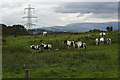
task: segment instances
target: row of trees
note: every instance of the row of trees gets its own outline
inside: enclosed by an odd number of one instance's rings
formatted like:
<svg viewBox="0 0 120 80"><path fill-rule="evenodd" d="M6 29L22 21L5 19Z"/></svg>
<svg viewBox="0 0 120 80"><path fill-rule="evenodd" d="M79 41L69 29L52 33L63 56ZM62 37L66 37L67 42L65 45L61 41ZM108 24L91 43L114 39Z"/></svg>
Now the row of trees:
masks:
<svg viewBox="0 0 120 80"><path fill-rule="evenodd" d="M113 31L113 27L111 26L112 27L108 26L107 25L106 29L108 32ZM89 30L89 32L101 32L101 30L99 29L92 29L94 30Z"/></svg>
<svg viewBox="0 0 120 80"><path fill-rule="evenodd" d="M3 24L0 24L0 27L2 27L2 35L23 35L28 34L28 33L24 26L20 25L7 26Z"/></svg>

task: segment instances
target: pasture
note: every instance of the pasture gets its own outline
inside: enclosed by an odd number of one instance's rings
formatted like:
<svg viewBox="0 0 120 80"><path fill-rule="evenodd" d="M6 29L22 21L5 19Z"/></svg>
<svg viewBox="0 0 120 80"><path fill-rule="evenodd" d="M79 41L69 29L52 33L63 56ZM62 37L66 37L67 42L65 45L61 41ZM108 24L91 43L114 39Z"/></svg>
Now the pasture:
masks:
<svg viewBox="0 0 120 80"><path fill-rule="evenodd" d="M106 38L107 37L108 37L112 39L112 44L108 45L107 44L101 45L95 45L95 39L93 38L97 38L99 35L99 33L97 32L93 32L95 33L90 32L74 34L69 33L53 34L48 34L47 36L39 35L28 35L13 37L15 36L3 36L3 40L7 40L6 41L2 43L2 50L3 74L3 78L25 78L25 69L28 68L30 69L30 78L118 78L118 33L117 31L115 32L107 32ZM74 40L76 41L79 37L80 41L85 42L87 45L87 50L85 54L83 50L84 49L77 50L79 49L75 49L72 47L68 50L66 45L62 42L67 39L70 40ZM50 44L52 44L52 51L49 51L51 52L40 50L42 51L34 51L31 53L29 49L29 46L32 45L37 45L41 44L41 40L43 40L43 43ZM57 48L57 41L55 40L59 40L60 42L60 50L56 50Z"/></svg>

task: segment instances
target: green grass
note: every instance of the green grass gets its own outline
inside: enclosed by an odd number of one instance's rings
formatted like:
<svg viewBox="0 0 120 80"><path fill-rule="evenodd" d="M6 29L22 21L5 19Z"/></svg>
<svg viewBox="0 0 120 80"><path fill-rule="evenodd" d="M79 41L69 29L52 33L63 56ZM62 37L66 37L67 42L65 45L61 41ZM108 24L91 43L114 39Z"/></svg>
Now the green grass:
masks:
<svg viewBox="0 0 120 80"><path fill-rule="evenodd" d="M106 36L112 38L112 44L110 45L104 44L106 45L100 45L96 46L95 44L95 40L90 40L83 38L82 37L90 35L90 37L97 37L99 33L91 33L67 34L48 34L47 38L41 35L23 36L19 36L15 38L13 36L3 37L7 42L5 44L4 42L2 47L3 51L3 55L2 53L3 59L3 65L9 65L7 66L3 66L3 78L24 78L25 76L25 69L28 68L30 69L30 77L33 78L118 78L118 32L109 32ZM85 54L82 48L78 52L78 49L73 49L73 47L69 48L71 49L69 50L66 49L66 45L62 42L66 39L72 40L76 40L79 38L84 42L87 44L87 50ZM35 51L31 53L29 50L29 46L33 44L35 45L40 44L40 40L43 40L43 43L48 43L52 44L52 48L53 47L51 52L46 51L42 51L38 52ZM55 51L55 50L57 46L57 39L61 40L60 41L61 49L57 51ZM12 64L14 64L19 64L16 66ZM25 67L24 64L27 64Z"/></svg>

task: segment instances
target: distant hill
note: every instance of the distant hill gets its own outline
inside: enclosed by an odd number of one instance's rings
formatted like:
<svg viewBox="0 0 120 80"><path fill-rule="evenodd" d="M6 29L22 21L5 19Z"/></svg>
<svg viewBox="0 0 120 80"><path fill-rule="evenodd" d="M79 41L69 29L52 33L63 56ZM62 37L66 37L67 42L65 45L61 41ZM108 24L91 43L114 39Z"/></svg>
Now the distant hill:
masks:
<svg viewBox="0 0 120 80"><path fill-rule="evenodd" d="M105 31L106 31L106 27L109 26L113 26L114 31L115 30L118 29L118 22L107 22L103 23L76 23L70 24L63 26L59 26L47 27L41 28L37 28L37 31L43 30L46 31L59 32L84 32L95 29L99 29Z"/></svg>

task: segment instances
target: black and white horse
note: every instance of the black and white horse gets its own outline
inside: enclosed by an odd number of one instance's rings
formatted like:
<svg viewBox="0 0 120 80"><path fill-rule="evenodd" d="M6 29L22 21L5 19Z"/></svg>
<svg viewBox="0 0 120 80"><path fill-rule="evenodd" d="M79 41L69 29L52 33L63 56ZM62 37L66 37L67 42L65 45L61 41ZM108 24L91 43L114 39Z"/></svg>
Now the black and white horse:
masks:
<svg viewBox="0 0 120 80"><path fill-rule="evenodd" d="M52 45L51 44L47 44L47 45L42 43L40 46L43 47L44 51L45 50L51 51L52 47Z"/></svg>
<svg viewBox="0 0 120 80"><path fill-rule="evenodd" d="M98 35L101 37L105 37L106 35L106 33L104 32L102 32Z"/></svg>
<svg viewBox="0 0 120 80"><path fill-rule="evenodd" d="M111 38L107 38L107 40L106 38L107 44L111 44L111 40L112 42Z"/></svg>
<svg viewBox="0 0 120 80"><path fill-rule="evenodd" d="M75 41L64 40L64 43L67 44L67 45L68 50L70 46L73 46L75 49Z"/></svg>
<svg viewBox="0 0 120 80"><path fill-rule="evenodd" d="M77 41L79 42L75 42L76 45L79 51L80 48L83 48L86 52L86 43L82 43L81 41Z"/></svg>
<svg viewBox="0 0 120 80"><path fill-rule="evenodd" d="M33 49L34 50L40 50L40 46L38 45L34 46L36 45L31 45L30 48L31 53Z"/></svg>
<svg viewBox="0 0 120 80"><path fill-rule="evenodd" d="M104 43L104 38L102 36L100 39L100 45L103 45Z"/></svg>

